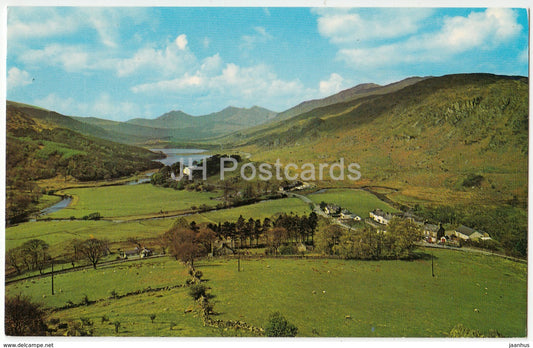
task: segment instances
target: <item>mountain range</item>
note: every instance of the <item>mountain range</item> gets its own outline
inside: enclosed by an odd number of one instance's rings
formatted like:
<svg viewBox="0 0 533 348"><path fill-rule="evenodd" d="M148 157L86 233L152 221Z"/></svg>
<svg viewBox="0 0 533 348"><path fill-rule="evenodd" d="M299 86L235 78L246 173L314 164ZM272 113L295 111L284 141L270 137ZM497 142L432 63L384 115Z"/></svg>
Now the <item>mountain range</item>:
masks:
<svg viewBox="0 0 533 348"><path fill-rule="evenodd" d="M347 162L356 162L361 165L362 181L357 184L376 183L411 185L419 187L444 187L456 190L470 174L484 177L483 187L495 197L499 195L505 199L516 196L527 201L528 111L529 84L525 77L484 74L458 74L439 77L413 77L389 85L363 84L322 99L307 101L280 113L257 107L247 109L232 107L205 116L192 116L180 111L172 111L153 119L133 119L126 122L119 122L95 118L64 116L49 110L8 101L7 107L16 109L45 127L61 127L88 136L148 147L170 146L221 147L252 153L254 160L273 162L278 158L287 162L296 158L299 163L335 162L342 158Z"/></svg>

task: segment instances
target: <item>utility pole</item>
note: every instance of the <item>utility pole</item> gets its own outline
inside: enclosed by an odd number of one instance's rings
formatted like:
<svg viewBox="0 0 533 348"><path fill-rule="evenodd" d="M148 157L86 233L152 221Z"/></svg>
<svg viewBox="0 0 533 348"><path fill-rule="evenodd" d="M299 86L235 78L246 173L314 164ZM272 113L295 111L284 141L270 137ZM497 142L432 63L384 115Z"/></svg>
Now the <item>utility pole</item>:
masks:
<svg viewBox="0 0 533 348"><path fill-rule="evenodd" d="M435 277L434 270L434 264L433 251L432 249L431 256L431 263L432 277Z"/></svg>
<svg viewBox="0 0 533 348"><path fill-rule="evenodd" d="M54 267L53 269L54 265L53 259L52 258L52 263L51 280L51 294L54 295Z"/></svg>

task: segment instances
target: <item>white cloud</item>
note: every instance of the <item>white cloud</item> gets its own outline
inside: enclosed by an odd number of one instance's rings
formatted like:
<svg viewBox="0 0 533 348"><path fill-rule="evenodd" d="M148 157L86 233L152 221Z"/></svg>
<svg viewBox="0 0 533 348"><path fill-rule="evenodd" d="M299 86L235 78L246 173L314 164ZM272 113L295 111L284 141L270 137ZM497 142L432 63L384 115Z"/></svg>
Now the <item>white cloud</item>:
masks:
<svg viewBox="0 0 533 348"><path fill-rule="evenodd" d="M325 37L330 39L332 43L338 44L355 43L377 40L396 38L415 33L419 30L422 21L431 15L433 10L420 8L403 9L399 8L377 9L317 9L313 11L319 15L318 22L318 29L320 34Z"/></svg>
<svg viewBox="0 0 533 348"><path fill-rule="evenodd" d="M49 8L10 8L8 11L7 32L9 40L18 39L23 39L40 38L68 34L79 30L80 23L77 19L71 16L61 16L56 10Z"/></svg>
<svg viewBox="0 0 533 348"><path fill-rule="evenodd" d="M268 33L264 27L257 26L253 28L255 33L251 35L246 35L242 36L242 43L240 46L241 49L250 50L254 48L257 44L266 42L273 39L272 35Z"/></svg>
<svg viewBox="0 0 533 348"><path fill-rule="evenodd" d="M512 9L488 9L483 12L472 12L467 17L459 16L445 18L442 25L437 31L412 35L394 43L388 43L376 46L366 45L356 45L340 47L336 57L354 68L361 69L389 65L397 65L405 63L440 62L450 59L456 55L469 51L478 50L489 50L494 49L519 34L522 28L517 22L517 15Z"/></svg>
<svg viewBox="0 0 533 348"><path fill-rule="evenodd" d="M43 98L37 99L32 103L41 107L67 115L85 115L88 110L88 104L76 102L73 98L69 97L59 97L56 93L52 93Z"/></svg>
<svg viewBox="0 0 533 348"><path fill-rule="evenodd" d="M339 92L345 88L344 86L344 82L345 82L343 77L336 73L332 73L329 78L330 79L326 80L320 81L319 86L319 91L321 95L326 96L332 95Z"/></svg>
<svg viewBox="0 0 533 348"><path fill-rule="evenodd" d="M185 34L182 34L178 36L175 41L176 43L176 44L180 50L185 50L187 46L188 42L187 37Z"/></svg>
<svg viewBox="0 0 533 348"><path fill-rule="evenodd" d="M111 8L81 7L77 8L69 7L60 8L34 7L16 7L9 9L8 13L7 30L9 40L27 40L61 36L65 36L79 31L84 28L88 28L94 30L104 45L108 47L116 47L119 40L119 29L123 22L138 24L150 20L145 11L141 8Z"/></svg>
<svg viewBox="0 0 533 348"><path fill-rule="evenodd" d="M92 68L89 62L89 55L82 47L76 46L68 46L56 44L53 44L46 46L42 49L29 49L18 59L27 64L39 66L46 62L52 65L62 66L68 72Z"/></svg>
<svg viewBox="0 0 533 348"><path fill-rule="evenodd" d="M21 70L16 67L12 67L8 72L6 82L6 87L9 89L13 89L13 88L25 86L32 83L32 79L30 75L27 71Z"/></svg>
<svg viewBox="0 0 533 348"><path fill-rule="evenodd" d="M187 42L185 35L180 35L175 39L174 44L169 44L163 49L158 49L150 47L141 48L130 58L120 60L117 64L117 75L121 77L130 75L141 70L149 70L151 74L157 73L166 76L178 73L184 73L189 68L195 64L197 60L195 56L186 48Z"/></svg>
<svg viewBox="0 0 533 348"><path fill-rule="evenodd" d="M316 96L317 92L306 89L299 80L282 80L265 65L258 65L247 67L241 67L233 63L228 63L223 66L219 54L205 60L194 74L187 73L172 79L163 80L151 83L140 84L132 87L130 91L147 96L157 96L163 94L173 95L177 97L192 96L196 98L201 98L212 104L221 103L225 106L232 103L242 106L261 105L272 105L280 110L290 106L294 103L299 102L310 95ZM224 106L214 104L211 109Z"/></svg>
<svg viewBox="0 0 533 348"><path fill-rule="evenodd" d="M52 93L43 98L37 99L32 103L41 107L67 115L78 116L92 116L115 120L125 120L147 114L137 104L130 102L116 100L106 93L101 94L89 103L81 103L75 100L71 97L65 97L59 96L54 93Z"/></svg>

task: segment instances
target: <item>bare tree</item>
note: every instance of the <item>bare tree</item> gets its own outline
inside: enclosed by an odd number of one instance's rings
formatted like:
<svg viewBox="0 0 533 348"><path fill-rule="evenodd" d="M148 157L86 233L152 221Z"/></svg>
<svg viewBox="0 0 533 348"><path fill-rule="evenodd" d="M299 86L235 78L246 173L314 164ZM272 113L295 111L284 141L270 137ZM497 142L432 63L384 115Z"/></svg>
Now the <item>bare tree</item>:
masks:
<svg viewBox="0 0 533 348"><path fill-rule="evenodd" d="M38 239L33 239L24 243L21 247L23 253L27 258L32 269L38 269L41 274L46 264L50 258L50 256L48 252L49 246L47 243L42 240Z"/></svg>
<svg viewBox="0 0 533 348"><path fill-rule="evenodd" d="M104 240L100 240L95 238L91 238L84 241L80 243L78 247L81 254L85 256L92 264L94 269L96 269L96 267L101 258L107 255L108 251L108 242Z"/></svg>

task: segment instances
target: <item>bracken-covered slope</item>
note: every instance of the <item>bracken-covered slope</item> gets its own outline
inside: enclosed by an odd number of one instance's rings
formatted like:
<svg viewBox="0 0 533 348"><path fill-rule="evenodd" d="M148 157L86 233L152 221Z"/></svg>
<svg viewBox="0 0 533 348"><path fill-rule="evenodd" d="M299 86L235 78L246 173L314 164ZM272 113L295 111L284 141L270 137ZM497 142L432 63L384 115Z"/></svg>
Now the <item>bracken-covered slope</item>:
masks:
<svg viewBox="0 0 533 348"><path fill-rule="evenodd" d="M298 163L334 162L343 158L346 163L355 162L361 165L361 183L393 183L419 186L457 188L470 176L478 175L483 177L481 188L494 192L493 197L500 195L502 200L517 196L522 200L527 200L528 118L528 79L521 77L498 76L487 74L460 74L425 79L396 91L380 95L372 95L311 110L266 127L257 132L242 133L237 144L246 151L254 153L255 160L275 161L277 157L287 162L296 158Z"/></svg>

